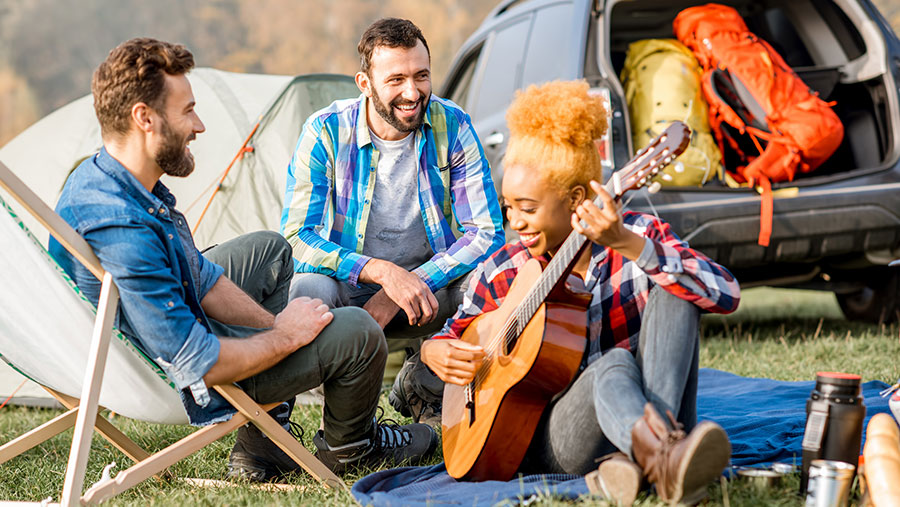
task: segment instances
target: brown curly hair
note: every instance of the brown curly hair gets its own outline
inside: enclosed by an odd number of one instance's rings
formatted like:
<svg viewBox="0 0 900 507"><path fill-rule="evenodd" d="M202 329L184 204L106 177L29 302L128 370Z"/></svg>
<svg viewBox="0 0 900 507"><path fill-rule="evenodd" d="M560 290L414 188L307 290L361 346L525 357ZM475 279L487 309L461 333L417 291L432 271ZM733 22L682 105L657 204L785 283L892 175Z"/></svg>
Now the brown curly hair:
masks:
<svg viewBox="0 0 900 507"><path fill-rule="evenodd" d="M553 81L539 86L531 85L526 90L517 92L505 116L510 132L510 140L503 160L504 166L523 165L540 172L546 181L561 191L566 191L579 184L587 186L591 179L600 181L602 177L601 160L593 141L603 136L607 129L606 110L602 98L588 93L589 87L586 81Z"/></svg>
<svg viewBox="0 0 900 507"><path fill-rule="evenodd" d="M125 42L114 48L94 72L91 86L94 99L94 108L101 127L101 134L105 138L112 134L121 135L127 133L130 127L131 110L135 103L143 102L157 111L162 111L165 104L165 75L183 75L195 67L192 53L182 45L165 42L150 38L135 38Z"/></svg>

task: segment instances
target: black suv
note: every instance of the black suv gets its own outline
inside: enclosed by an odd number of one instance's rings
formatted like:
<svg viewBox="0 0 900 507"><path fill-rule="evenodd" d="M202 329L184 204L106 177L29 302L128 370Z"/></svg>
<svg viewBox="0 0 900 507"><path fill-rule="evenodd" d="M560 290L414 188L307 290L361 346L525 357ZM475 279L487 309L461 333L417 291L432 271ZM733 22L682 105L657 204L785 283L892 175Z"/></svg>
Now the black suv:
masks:
<svg viewBox="0 0 900 507"><path fill-rule="evenodd" d="M628 207L651 213L651 205L690 244L730 268L745 287L765 285L834 291L847 317L881 322L896 320L900 309L900 269L886 266L900 255L900 168L898 154L900 106L897 85L900 68L900 40L869 0L723 0L742 14L750 30L771 44L804 81L827 101L833 101L846 131L842 145L823 166L790 182L777 184L772 238L768 248L757 245L761 197L751 189L731 189L713 182L701 187L667 187L652 197L640 190ZM471 116L493 167L494 180L499 188L503 172L502 159L508 135L504 115L516 89L555 79L586 79L598 92L608 96L612 111L605 155L610 172L622 166L634 153L620 75L629 43L645 38L673 38L672 22L680 10L706 1L674 0L508 0L495 8L457 54L441 94L460 104Z"/></svg>

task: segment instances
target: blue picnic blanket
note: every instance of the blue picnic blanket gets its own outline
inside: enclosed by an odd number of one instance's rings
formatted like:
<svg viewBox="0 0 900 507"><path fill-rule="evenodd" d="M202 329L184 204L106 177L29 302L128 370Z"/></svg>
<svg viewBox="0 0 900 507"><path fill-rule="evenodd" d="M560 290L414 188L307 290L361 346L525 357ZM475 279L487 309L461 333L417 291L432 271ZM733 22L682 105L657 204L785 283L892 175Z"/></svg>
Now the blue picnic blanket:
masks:
<svg viewBox="0 0 900 507"><path fill-rule="evenodd" d="M714 369L701 369L698 386L698 419L716 421L727 431L732 445L732 466L764 465L776 461L800 460L802 437L806 418L805 403L814 385L813 381L787 382L761 378L747 378ZM442 505L488 506L507 501L512 505L532 497L544 498L551 497L574 499L589 492L582 477L559 474L531 475L505 482L491 481L476 483L456 481L447 475L444 464L427 467L406 467L376 472L356 481L351 492L361 504L388 507ZM877 394L888 385L872 380L862 385L867 411L866 424L874 413L888 412L888 400Z"/></svg>
<svg viewBox="0 0 900 507"><path fill-rule="evenodd" d="M760 378L748 378L713 369L701 369L698 386L698 419L711 420L721 425L727 432L732 445L732 465L737 466L763 465L778 461L792 462L795 458L799 464L801 453L801 443L806 421L805 404L814 386L814 381L789 382ZM862 389L867 410L864 425L863 439L869 418L876 413L889 411L887 398L883 398L877 393L889 386L881 381L870 381L863 384Z"/></svg>

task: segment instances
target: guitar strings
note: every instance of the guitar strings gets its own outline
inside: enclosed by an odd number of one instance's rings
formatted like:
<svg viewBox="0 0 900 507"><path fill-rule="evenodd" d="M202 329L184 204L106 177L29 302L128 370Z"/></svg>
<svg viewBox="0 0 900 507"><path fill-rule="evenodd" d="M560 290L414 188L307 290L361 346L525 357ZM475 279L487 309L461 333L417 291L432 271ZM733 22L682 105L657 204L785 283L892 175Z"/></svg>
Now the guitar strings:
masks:
<svg viewBox="0 0 900 507"><path fill-rule="evenodd" d="M543 300L553 287L562 273L568 266L568 261L562 260L574 256L587 238L574 231L564 243L557 254L550 262L540 277L537 284L529 290L517 309L508 317L500 331L485 346L485 357L471 384L476 386L480 385L483 378L489 374L496 354L499 348L504 345L508 346L513 339L517 338L542 304Z"/></svg>

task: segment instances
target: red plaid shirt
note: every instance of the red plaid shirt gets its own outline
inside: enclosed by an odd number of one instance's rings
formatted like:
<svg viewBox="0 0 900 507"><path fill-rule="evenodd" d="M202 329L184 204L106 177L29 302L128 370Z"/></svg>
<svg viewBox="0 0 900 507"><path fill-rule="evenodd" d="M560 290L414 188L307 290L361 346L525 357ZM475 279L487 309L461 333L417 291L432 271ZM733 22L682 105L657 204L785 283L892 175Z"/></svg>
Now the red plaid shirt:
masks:
<svg viewBox="0 0 900 507"><path fill-rule="evenodd" d="M592 361L613 346L636 350L643 312L651 288L658 285L679 298L692 302L705 312L730 313L738 307L740 292L739 284L730 272L701 253L692 249L672 232L669 225L650 215L626 211L622 213L625 226L645 239L645 247L637 261L632 261L611 249L593 243L585 286L594 295L589 310L589 326L592 344L588 360ZM501 305L518 271L532 256L520 241L506 245L477 267L473 274L463 302L435 339L459 338L472 320L480 314L494 310Z"/></svg>

